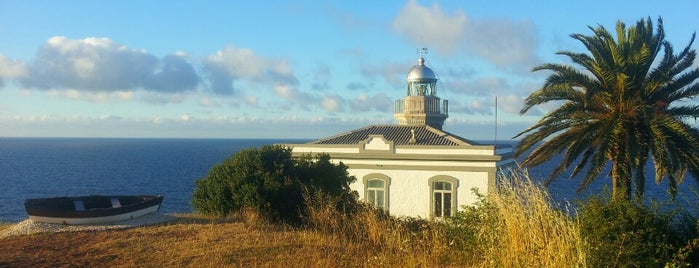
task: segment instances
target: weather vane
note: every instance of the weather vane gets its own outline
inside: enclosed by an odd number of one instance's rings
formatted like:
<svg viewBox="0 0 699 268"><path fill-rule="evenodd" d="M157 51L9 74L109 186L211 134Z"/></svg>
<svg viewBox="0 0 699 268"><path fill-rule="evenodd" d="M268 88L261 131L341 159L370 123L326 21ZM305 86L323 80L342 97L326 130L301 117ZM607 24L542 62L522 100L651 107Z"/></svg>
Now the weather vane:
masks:
<svg viewBox="0 0 699 268"><path fill-rule="evenodd" d="M423 48L416 49L416 53L418 53L422 58L426 53L427 55L427 50L429 50L425 47L421 47Z"/></svg>
<svg viewBox="0 0 699 268"><path fill-rule="evenodd" d="M424 47L424 43L422 35L421 38L421 48L416 49L416 53L422 58L426 53L427 55L427 47Z"/></svg>

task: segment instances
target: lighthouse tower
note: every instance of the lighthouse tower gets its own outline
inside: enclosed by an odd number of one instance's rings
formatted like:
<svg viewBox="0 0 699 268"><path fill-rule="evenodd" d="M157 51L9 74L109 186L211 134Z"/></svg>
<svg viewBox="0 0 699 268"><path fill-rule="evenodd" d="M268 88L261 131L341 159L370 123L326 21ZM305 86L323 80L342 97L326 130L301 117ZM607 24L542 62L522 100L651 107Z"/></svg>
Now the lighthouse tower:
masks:
<svg viewBox="0 0 699 268"><path fill-rule="evenodd" d="M436 87L437 79L433 71L425 65L424 55L427 49L423 47L420 52L417 64L410 69L407 76L407 94L404 98L395 101L394 115L399 125L420 126L427 125L437 129L441 130L444 122L448 116L448 104L447 100L443 100L436 96Z"/></svg>

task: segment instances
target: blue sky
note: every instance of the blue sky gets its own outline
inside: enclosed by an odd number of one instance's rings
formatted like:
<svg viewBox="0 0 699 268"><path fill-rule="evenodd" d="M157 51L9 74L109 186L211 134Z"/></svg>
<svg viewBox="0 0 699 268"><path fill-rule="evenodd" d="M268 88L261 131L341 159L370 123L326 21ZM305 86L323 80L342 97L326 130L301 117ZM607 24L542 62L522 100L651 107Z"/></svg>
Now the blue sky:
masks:
<svg viewBox="0 0 699 268"><path fill-rule="evenodd" d="M699 2L684 0L663 4L652 1L463 1L221 1L42 1L0 1L0 137L153 137L176 138L319 138L373 124L394 124L393 103L405 95L405 76L417 59L416 48L427 47L426 62L438 75L438 95L449 101L450 115L443 129L466 138L480 140L494 139L495 96L498 100L498 139L509 139L537 120L552 107L540 107L523 116L518 113L525 97L542 85L547 73L529 71L533 66L548 62L566 62L566 58L554 54L560 50L583 51L582 46L568 36L573 33L591 34L588 26L603 25L612 32L618 19L632 26L638 19L663 17L667 39L678 49L684 47L699 26Z"/></svg>

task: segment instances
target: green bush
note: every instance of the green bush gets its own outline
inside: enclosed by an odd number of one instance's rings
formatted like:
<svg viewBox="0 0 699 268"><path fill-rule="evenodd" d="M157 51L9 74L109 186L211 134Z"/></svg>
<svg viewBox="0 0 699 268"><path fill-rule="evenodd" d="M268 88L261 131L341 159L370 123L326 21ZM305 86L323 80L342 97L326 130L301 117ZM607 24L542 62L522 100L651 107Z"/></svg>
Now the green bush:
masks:
<svg viewBox="0 0 699 268"><path fill-rule="evenodd" d="M329 155L323 154L313 157L308 155L297 159L292 157L290 149L279 146L264 146L258 149L254 148L239 151L221 163L213 167L205 177L196 181L193 195L192 204L196 211L205 214L219 216L225 216L233 212L239 212L245 209L252 209L272 220L279 220L289 223L296 223L300 222L302 211L306 211L302 193L306 191L311 193L322 192L341 197L343 206L349 206L356 202L356 194L351 193L349 185L356 179L348 175L346 166L341 163L337 165L331 163Z"/></svg>
<svg viewBox="0 0 699 268"><path fill-rule="evenodd" d="M589 246L588 264L592 267L658 267L671 262L681 248L686 247L690 239L696 236L696 225L694 219L686 213L675 211L663 211L626 201L620 201L610 202L609 197L594 196L581 203L578 218L581 225L581 231Z"/></svg>
<svg viewBox="0 0 699 268"><path fill-rule="evenodd" d="M498 214L497 207L484 196L474 191L479 197L479 201L474 206L465 206L460 210L455 212L453 216L445 218L444 222L440 224L446 236L450 238L449 244L458 252L457 256L453 256L459 259L472 259L474 264L480 262L484 256L488 246L494 243L492 237L484 236L483 232L485 228L491 228L497 225L500 220Z"/></svg>

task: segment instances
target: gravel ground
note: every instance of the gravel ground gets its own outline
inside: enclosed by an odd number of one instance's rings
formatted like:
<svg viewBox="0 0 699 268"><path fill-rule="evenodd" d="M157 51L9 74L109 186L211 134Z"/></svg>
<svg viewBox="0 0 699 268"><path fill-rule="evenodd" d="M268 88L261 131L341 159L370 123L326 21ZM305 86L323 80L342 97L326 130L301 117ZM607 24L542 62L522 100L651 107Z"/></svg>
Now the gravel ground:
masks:
<svg viewBox="0 0 699 268"><path fill-rule="evenodd" d="M3 230L0 230L0 239L12 236L23 235L46 232L64 232L87 231L98 231L114 229L122 229L155 224L170 221L176 218L175 216L159 213L154 213L148 215L128 220L116 222L110 224L90 225L68 225L44 223L38 223L28 219L18 223L15 225Z"/></svg>

